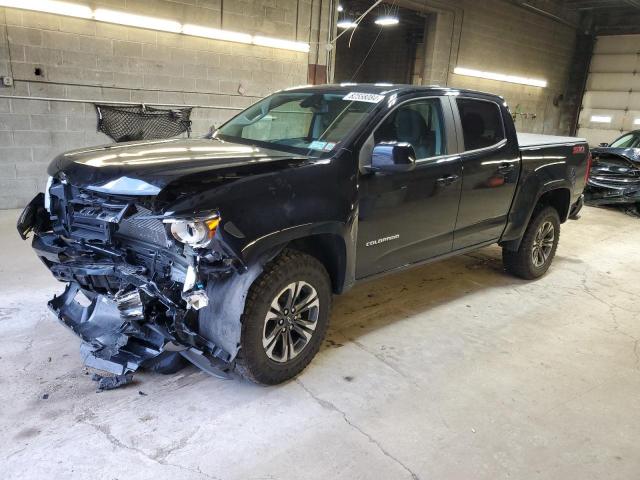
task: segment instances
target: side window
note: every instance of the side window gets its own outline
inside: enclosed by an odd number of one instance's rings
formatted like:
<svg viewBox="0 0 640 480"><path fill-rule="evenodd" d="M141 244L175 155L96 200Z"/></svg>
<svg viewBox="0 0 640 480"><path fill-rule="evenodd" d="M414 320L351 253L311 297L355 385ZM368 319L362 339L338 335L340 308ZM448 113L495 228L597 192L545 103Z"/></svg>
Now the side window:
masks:
<svg viewBox="0 0 640 480"><path fill-rule="evenodd" d="M437 156L444 155L446 151L441 103L439 99L426 99L404 104L394 110L377 129L374 134L374 140L376 144L382 142L405 142L412 145L416 153L417 159L422 159Z"/></svg>
<svg viewBox="0 0 640 480"><path fill-rule="evenodd" d="M501 111L498 105L493 102L461 98L457 98L457 104L460 115L464 139L465 151L475 150L492 146L502 141L505 137L504 128Z"/></svg>

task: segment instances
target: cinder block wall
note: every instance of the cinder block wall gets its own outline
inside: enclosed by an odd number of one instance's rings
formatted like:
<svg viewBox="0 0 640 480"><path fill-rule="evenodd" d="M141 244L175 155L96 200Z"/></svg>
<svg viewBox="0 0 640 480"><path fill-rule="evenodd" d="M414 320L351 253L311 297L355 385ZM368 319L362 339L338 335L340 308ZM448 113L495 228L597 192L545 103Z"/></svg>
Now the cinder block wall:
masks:
<svg viewBox="0 0 640 480"><path fill-rule="evenodd" d="M507 83L499 83L499 93L505 97L513 112L534 113L537 118L517 116L516 125L520 131L550 134L568 134L571 127L570 123L571 117L564 109L559 96L566 94L570 69L575 50L576 30L562 23L500 0L487 0L480 2L466 0L464 24L458 60L459 65L474 69L516 74L522 76L548 80L547 88L539 88ZM496 91L496 82L453 75L450 82L454 85ZM554 106L554 98L558 104Z"/></svg>
<svg viewBox="0 0 640 480"><path fill-rule="evenodd" d="M310 54L205 39L7 8L0 8L0 76L13 76L14 87L0 87L0 208L22 207L42 188L46 179L46 166L55 155L69 149L112 142L106 135L96 132L97 118L93 102L114 101L155 104L200 105L192 111L193 135L202 135L234 114L235 110L215 107L241 108L276 90L306 83L308 63L327 63L324 48L316 55L315 47ZM220 0L119 0L89 1L75 0L75 2L224 29L308 42L326 38L329 25L329 2L324 3L322 13L316 0L281 0L225 1L222 12ZM86 100L88 102L66 102L52 99Z"/></svg>
<svg viewBox="0 0 640 480"><path fill-rule="evenodd" d="M505 0L458 0L449 2L445 9L440 1L422 0L423 5L439 12L438 16L432 16L427 31L427 38L436 54L426 60L424 84L440 84L491 92L504 96L513 112L535 114L535 118L517 115L516 127L523 132L554 134L568 134L570 130L573 105L559 98L570 90L568 83L570 69L574 56L577 29ZM479 70L548 80L548 87L541 88L457 75L452 70L457 66ZM406 1L411 4L416 5L416 1Z"/></svg>

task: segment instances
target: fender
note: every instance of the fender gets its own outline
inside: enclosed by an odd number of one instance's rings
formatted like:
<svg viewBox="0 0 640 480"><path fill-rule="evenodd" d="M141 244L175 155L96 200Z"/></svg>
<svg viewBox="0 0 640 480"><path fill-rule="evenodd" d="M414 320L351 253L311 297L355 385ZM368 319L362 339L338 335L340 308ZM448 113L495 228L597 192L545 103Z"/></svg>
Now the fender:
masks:
<svg viewBox="0 0 640 480"><path fill-rule="evenodd" d="M276 252L274 256L281 252L286 246L291 245L317 257L324 265L330 275L335 293L341 293L347 290L355 281L355 264L357 229L357 210L345 222L331 221L303 224L290 227L264 235L247 244L241 251L241 256L248 266L252 265L257 259L262 258L265 252Z"/></svg>
<svg viewBox="0 0 640 480"><path fill-rule="evenodd" d="M565 191L568 193L567 197L566 214L560 217L561 224L567 220L569 211L571 184L566 180L560 180L541 185L539 190L535 194L535 201L531 201L528 196L516 200L509 216L509 222L499 243L501 246L513 251L518 250L527 227L543 195L553 191ZM522 203L515 203L519 200Z"/></svg>

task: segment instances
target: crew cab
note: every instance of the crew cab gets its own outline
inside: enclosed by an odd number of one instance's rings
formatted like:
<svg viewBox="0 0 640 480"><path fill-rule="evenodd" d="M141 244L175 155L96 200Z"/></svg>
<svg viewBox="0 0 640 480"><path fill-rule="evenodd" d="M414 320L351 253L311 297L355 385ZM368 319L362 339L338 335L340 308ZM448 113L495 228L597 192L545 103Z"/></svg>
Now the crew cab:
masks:
<svg viewBox="0 0 640 480"><path fill-rule="evenodd" d="M275 93L243 111L205 139L176 139L134 142L81 149L62 154L50 162L48 188L31 202L17 222L22 238L33 235L32 248L57 279L68 284L64 293L48 302L53 313L82 339L81 353L87 365L121 375L146 367L169 371L175 359L186 358L208 372L223 375L235 370L255 382L275 385L300 373L317 353L327 329L332 297L367 279L495 244L502 245L505 270L527 280L542 276L550 266L558 244L560 225L579 209L588 171L588 144L582 139L528 135L518 136L505 100L495 95L450 88L351 84L295 88Z"/></svg>

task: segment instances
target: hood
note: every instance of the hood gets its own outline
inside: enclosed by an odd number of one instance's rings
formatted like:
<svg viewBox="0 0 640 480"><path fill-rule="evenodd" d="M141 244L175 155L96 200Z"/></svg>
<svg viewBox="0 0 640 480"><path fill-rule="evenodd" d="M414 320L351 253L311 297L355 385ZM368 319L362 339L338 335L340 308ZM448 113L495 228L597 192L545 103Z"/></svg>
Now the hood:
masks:
<svg viewBox="0 0 640 480"><path fill-rule="evenodd" d="M73 185L105 193L129 195L155 195L171 182L190 175L212 173L223 169L240 167L251 172L252 166L262 171L274 162L307 160L307 157L270 149L209 139L170 139L164 140L120 143L71 151L58 156L50 164L48 170L49 175L64 179Z"/></svg>
<svg viewBox="0 0 640 480"><path fill-rule="evenodd" d="M592 148L591 152L594 156L597 155L608 154L617 155L625 158L635 163L640 163L640 149L632 148L625 148L603 147Z"/></svg>

